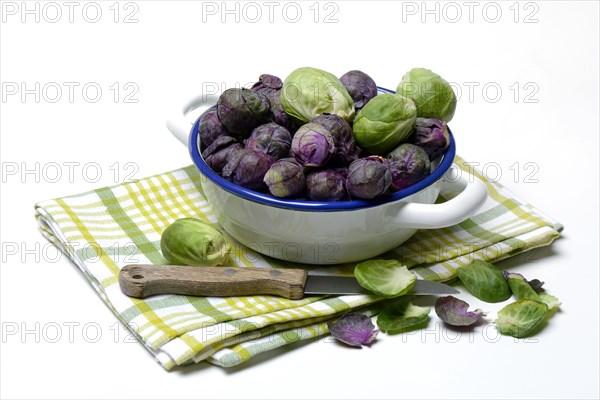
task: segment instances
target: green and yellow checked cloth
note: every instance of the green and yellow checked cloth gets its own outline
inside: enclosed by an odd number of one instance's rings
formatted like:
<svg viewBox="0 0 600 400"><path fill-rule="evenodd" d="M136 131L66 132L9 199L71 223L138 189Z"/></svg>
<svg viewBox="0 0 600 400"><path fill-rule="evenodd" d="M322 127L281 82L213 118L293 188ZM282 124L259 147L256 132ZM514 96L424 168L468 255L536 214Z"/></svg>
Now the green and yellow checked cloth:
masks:
<svg viewBox="0 0 600 400"><path fill-rule="evenodd" d="M72 196L40 202L36 206L36 217L43 235L63 251L82 271L105 303L166 369L206 360L211 363L225 367L237 365L260 353L294 342L314 338L328 333L326 321L352 309L363 308L367 312L375 313L378 297L368 295L311 297L296 301L270 296L253 296L225 298L209 298L175 295L159 295L144 300L129 298L121 292L118 282L119 268L132 263L166 264L160 250L160 237L164 229L178 218L193 217L216 223L215 217L200 187L201 176L193 165L185 168L139 180ZM497 260L552 243L563 227L498 184L487 182L489 196L487 201L474 217L458 225L443 229L420 231L403 245L383 257L399 259L414 269L422 278L443 281L453 278L457 269L475 258ZM235 253L230 262L231 266L271 268L286 267L285 263L265 257L234 242ZM352 266L326 267L330 273L350 273ZM456 163L461 169L467 169L463 161L457 158Z"/></svg>

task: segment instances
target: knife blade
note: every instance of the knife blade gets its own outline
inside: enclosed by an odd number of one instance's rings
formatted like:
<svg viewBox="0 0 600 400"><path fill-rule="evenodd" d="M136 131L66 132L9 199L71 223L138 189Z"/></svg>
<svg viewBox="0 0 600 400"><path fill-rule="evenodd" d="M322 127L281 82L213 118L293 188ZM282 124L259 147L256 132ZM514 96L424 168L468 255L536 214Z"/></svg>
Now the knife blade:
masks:
<svg viewBox="0 0 600 400"><path fill-rule="evenodd" d="M321 275L310 275L307 270L297 269L242 268L165 265L131 264L122 268L119 275L119 282L122 292L130 297L143 298L159 294L177 294L197 296L222 297L258 295L274 295L296 300L308 295L323 295L372 294L358 284L354 277ZM417 280L409 295L442 295L460 293L455 289L443 283L424 280Z"/></svg>

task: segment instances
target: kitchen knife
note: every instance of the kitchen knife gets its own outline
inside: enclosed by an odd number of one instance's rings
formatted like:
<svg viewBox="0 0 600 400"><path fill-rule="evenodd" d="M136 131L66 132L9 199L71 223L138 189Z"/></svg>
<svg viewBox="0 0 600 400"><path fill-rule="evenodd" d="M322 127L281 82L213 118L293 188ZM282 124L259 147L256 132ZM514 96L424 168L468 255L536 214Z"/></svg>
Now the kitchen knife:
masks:
<svg viewBox="0 0 600 400"><path fill-rule="evenodd" d="M333 294L337 295L358 294L372 294L360 286L354 277L313 275L302 269L274 269L162 265L133 264L124 266L119 275L119 284L124 294L138 299L158 294L175 294L218 297L257 295L274 295L292 299L300 299L307 295L316 295ZM455 289L442 283L418 279L409 294L418 295L443 295L460 293Z"/></svg>

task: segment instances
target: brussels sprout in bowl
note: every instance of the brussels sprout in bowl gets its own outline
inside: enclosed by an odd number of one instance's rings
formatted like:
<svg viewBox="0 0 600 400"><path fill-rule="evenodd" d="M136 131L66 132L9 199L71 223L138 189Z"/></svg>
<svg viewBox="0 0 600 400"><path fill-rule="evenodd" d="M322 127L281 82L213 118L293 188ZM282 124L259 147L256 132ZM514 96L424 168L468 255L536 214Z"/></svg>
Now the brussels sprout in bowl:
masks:
<svg viewBox="0 0 600 400"><path fill-rule="evenodd" d="M198 130L202 117L198 118L190 130L181 115L168 121L169 129L181 139L186 129L189 134L187 142L191 158L203 176L202 183L203 191L214 212L221 227L239 242L265 255L288 261L310 264L334 264L359 261L382 254L398 246L408 239L419 229L432 229L454 225L471 216L483 203L487 195L485 185L472 175L451 167L456 153L456 147L453 135L448 128L449 145L445 152L432 161L432 171L427 177L412 185L392 193L367 200L356 199L337 201L323 201L281 198L240 186L222 177L211 169L202 156L200 147L201 141ZM456 197L443 203L434 204L439 194L446 192L460 192ZM188 111L203 103L198 96L183 109ZM394 93L386 89L379 88L379 93Z"/></svg>

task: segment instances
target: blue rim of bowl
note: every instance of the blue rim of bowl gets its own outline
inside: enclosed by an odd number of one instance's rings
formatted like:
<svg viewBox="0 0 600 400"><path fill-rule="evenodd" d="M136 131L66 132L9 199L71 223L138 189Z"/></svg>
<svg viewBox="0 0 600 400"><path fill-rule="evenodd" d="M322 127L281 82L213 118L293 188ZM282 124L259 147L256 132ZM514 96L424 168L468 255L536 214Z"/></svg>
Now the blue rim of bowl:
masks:
<svg viewBox="0 0 600 400"><path fill-rule="evenodd" d="M329 202L278 198L269 194L259 192L245 188L223 178L213 171L204 161L199 151L199 135L198 128L201 121L202 114L192 126L189 137L189 149L191 157L195 165L205 177L229 193L233 194L251 201L280 208L302 211L347 211L368 208L390 203L397 201L417 193L438 181L451 167L455 157L456 151L454 138L450 128L448 128L450 143L439 165L429 176L413 185L399 191L370 200L353 200ZM377 87L381 92L390 93L396 93L386 88Z"/></svg>

